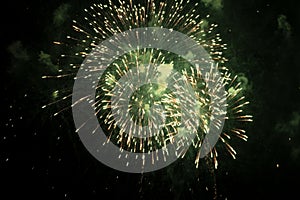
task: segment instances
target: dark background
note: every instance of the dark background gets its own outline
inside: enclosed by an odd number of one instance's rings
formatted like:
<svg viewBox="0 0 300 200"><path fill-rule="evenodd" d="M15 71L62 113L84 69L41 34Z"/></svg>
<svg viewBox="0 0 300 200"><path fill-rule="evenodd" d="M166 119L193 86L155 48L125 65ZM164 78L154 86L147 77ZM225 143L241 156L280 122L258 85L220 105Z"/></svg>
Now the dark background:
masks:
<svg viewBox="0 0 300 200"><path fill-rule="evenodd" d="M210 199L212 195L211 177L199 174L195 168L184 168L180 161L175 162L171 167L146 175L129 174L118 172L103 165L94 159L84 148L75 134L70 110L66 110L64 114L53 118L53 113L62 108L57 105L46 109L40 109L49 101L55 88L64 82L41 79L43 75L51 73L51 64L40 58L41 51L51 55L51 62L56 63L62 50L53 45L53 41L63 38L71 31L71 20L82 16L82 10L95 2L78 0L60 1L31 0L19 2L11 1L2 3L0 40L1 44L1 105L0 170L1 185L0 190L1 199L11 199L15 197L47 199L100 199L104 198L123 199ZM246 129L250 140L246 143L237 142L238 155L236 160L229 158L221 159L219 168L215 173L218 195L218 199L268 199L282 195L287 198L298 194L298 181L300 177L300 68L299 64L300 52L298 35L300 31L300 2L295 0L276 1L258 0L239 1L224 0L222 9L218 10L208 7L206 10L219 25L219 29L224 42L228 44L227 56L234 72L243 74L250 80L247 96L251 103L250 109L255 121ZM55 21L55 12L61 5L67 5L62 21Z"/></svg>

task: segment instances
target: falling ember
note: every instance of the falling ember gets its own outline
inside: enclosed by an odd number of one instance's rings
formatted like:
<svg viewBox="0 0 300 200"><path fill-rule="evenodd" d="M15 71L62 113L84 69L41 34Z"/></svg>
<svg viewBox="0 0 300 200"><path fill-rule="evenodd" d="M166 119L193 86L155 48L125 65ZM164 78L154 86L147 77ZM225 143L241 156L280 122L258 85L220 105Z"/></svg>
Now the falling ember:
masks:
<svg viewBox="0 0 300 200"><path fill-rule="evenodd" d="M212 67L208 73L202 75L201 66L193 66L186 60L172 53L163 50L142 48L120 56L111 64L99 79L96 91L96 97L93 106L101 128L106 131L107 141L111 141L116 145L130 152L139 152L153 154L153 163L160 159L164 160L169 152L164 152L163 157L158 157L156 150L162 149L168 144L172 144L176 135L183 134L183 143L189 141L190 132L197 132L196 136L192 142L192 146L195 150L195 166L199 167L200 157L200 150L210 126L214 103L211 97L216 95L217 88L224 87L227 95L220 97L219 101L227 104L227 112L225 118L225 124L234 122L234 126L223 129L218 142L209 155L216 169L218 165L218 147L222 145L235 160L237 154L236 150L229 144L232 137L237 137L247 142L248 137L240 124L252 121L252 116L244 113L244 109L249 103L243 95L241 85L237 80L237 76L233 76L225 66L227 59L223 56L223 52L226 48L226 44L222 43L220 36L215 30L217 25L208 23L209 16L201 17L199 5L179 0L159 2L152 0L146 0L141 3L132 0L128 2L122 1L115 5L109 0L107 4L94 4L89 9L85 9L86 16L83 22L73 21L74 36L67 36L68 43L55 41L54 44L81 47L72 55L61 55L62 58L76 57L81 58L88 56L92 49L105 40L118 33L136 28L151 27L162 27L178 31L187 35L205 48L217 66L217 70ZM191 85L193 89L197 108L195 113L189 104L191 96L187 96L181 89L179 82ZM41 78L60 78L73 77L81 63L70 63L71 73L62 72L55 76L44 76ZM126 118L116 118L116 114L124 111L120 109L129 98L129 103L126 112L121 114ZM44 108L68 99L72 95L68 94L44 106ZM169 80L175 72L181 74L183 80ZM134 80L148 83L134 90ZM196 124L188 120L181 122L182 118L197 118L200 124ZM124 76L127 81L126 87L118 83ZM168 83L173 83L172 87L177 89L176 93L168 89ZM216 85L214 91L208 88L207 83L212 83ZM216 79L215 70L219 71L222 75L220 79ZM220 123L214 121L213 127L220 130ZM179 157L184 157L187 152L177 152ZM190 52L185 56L191 59L195 56ZM119 96L118 101L112 102L113 96ZM89 99L88 97L80 99L76 104ZM53 115L56 115L69 108L64 108ZM126 95L128 90L132 90L131 96ZM182 129L182 122L188 129ZM86 69L93 73L93 68ZM219 112L216 107L213 112ZM151 82L155 79L157 84ZM140 126L135 126L131 121ZM219 115L223 115L220 110Z"/></svg>

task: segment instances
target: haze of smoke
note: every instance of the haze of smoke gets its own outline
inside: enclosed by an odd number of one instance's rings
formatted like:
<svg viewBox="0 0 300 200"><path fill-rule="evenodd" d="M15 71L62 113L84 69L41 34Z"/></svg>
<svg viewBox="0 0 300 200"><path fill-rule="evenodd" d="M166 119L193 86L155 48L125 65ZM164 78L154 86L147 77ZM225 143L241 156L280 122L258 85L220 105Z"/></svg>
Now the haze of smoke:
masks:
<svg viewBox="0 0 300 200"><path fill-rule="evenodd" d="M221 10L223 8L223 4L222 0L202 0L202 1L206 7L211 7L213 9L217 10Z"/></svg>
<svg viewBox="0 0 300 200"><path fill-rule="evenodd" d="M292 29L291 31L291 26L287 20L287 17L284 15L279 15L277 19L278 25L278 29L281 30L282 30L286 37L289 37L291 35Z"/></svg>
<svg viewBox="0 0 300 200"><path fill-rule="evenodd" d="M69 6L71 5L66 3L61 5L54 11L53 16L53 22L55 26L61 26L66 20L68 16L68 12L71 6Z"/></svg>

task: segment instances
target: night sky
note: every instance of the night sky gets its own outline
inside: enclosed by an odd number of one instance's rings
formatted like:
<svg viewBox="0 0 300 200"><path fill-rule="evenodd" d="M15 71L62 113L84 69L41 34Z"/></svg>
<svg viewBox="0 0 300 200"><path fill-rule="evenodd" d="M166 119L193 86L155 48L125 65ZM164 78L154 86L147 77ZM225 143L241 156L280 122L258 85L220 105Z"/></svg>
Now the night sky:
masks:
<svg viewBox="0 0 300 200"><path fill-rule="evenodd" d="M215 173L214 182L204 168L185 167L184 160L180 159L167 168L143 175L123 173L112 169L99 162L90 155L76 135L71 110L67 108L61 115L52 115L68 105L68 102L42 109L43 105L53 101L56 88L70 87L73 79L61 80L47 80L40 77L53 73L54 66L65 64L58 57L67 49L53 44L53 41L63 40L72 30L72 20L83 16L83 9L98 1L68 0L31 0L18 3L14 1L2 3L1 21L2 27L0 32L1 42L1 110L0 161L1 199L12 199L18 197L33 199L102 199L106 198L117 199L212 199L213 195L212 186L216 184L218 199L268 199L282 195L288 198L298 194L300 173L300 68L298 60L300 56L300 22L299 1L293 0L251 0L245 1L223 0L220 8L216 2L222 1L203 1L204 12L210 14L213 21L219 24L218 29L224 42L228 44L228 49L225 53L231 70L237 74L243 74L248 80L247 97L250 102L249 109L254 121L246 127L248 138L247 142L235 141L234 145L238 152L236 160L227 155L219 158L219 166Z"/></svg>

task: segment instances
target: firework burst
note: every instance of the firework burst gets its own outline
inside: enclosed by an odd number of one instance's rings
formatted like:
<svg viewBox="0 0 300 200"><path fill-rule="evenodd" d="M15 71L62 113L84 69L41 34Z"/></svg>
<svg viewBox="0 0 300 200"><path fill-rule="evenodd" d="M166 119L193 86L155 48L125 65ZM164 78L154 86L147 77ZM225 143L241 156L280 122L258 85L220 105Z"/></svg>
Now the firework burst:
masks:
<svg viewBox="0 0 300 200"><path fill-rule="evenodd" d="M93 49L97 48L98 44L116 34L137 28L152 27L160 27L175 30L187 35L194 40L206 50L214 62L208 72L203 73L200 66L193 66L186 59L165 50L145 48L137 49L118 57L105 71L99 79L96 90L96 97L93 106L100 125L90 134L92 134L101 126L107 137L107 142L111 141L116 145L130 152L153 153L153 165L159 158L154 152L158 149L162 149L168 144L172 144L176 147L183 143L191 143L196 152L195 157L195 163L198 168L201 156L201 148L204 143L205 137L209 132L211 128L222 129L221 122L210 119L216 114L223 117L226 123L234 124L229 128L225 128L219 138L219 143L223 143L230 155L235 159L236 151L228 142L233 135L247 141L246 131L239 127L240 123L252 121L252 116L243 114L243 107L249 103L242 94L242 88L237 80L237 76L233 76L225 66L227 60L222 52L227 49L215 29L217 25L208 23L209 16L201 16L199 5L189 1L185 2L177 0L168 2L148 0L141 3L132 0L128 2L120 1L116 4L109 0L107 4L96 4L85 10L86 16L82 22L74 21L73 28L77 36L67 36L69 42L53 42L58 45L65 45L76 50L75 55L61 55L68 58L76 57L86 58ZM218 165L218 146L211 145L210 157L213 161L216 169ZM62 70L58 76L44 76L44 78L61 78L75 76L73 72L67 74ZM227 112L216 112L217 106L227 105ZM80 67L81 62L69 64L75 72ZM225 93L222 97L217 94L220 88L225 88ZM186 92L184 85L191 86L192 94ZM177 152L178 157L184 157L187 151ZM73 102L73 107L90 97ZM189 53L184 57L192 59L195 55ZM179 142L173 138L182 134L182 138ZM62 97L61 101L66 100L70 95ZM215 85L215 89L210 89L209 84ZM169 154L166 152L163 159Z"/></svg>

